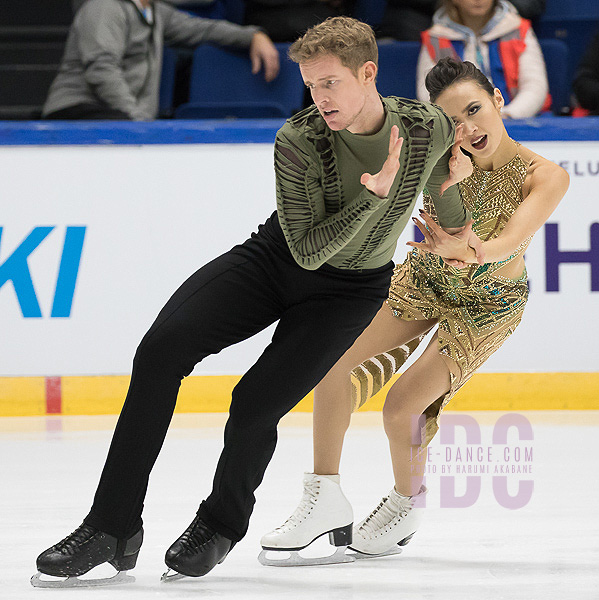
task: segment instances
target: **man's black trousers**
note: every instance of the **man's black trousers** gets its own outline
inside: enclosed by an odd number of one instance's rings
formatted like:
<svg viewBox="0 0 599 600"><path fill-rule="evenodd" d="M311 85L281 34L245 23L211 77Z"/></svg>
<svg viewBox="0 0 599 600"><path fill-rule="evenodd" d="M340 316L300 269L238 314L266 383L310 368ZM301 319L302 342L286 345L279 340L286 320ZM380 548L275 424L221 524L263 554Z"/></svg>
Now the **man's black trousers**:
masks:
<svg viewBox="0 0 599 600"><path fill-rule="evenodd" d="M301 268L292 258L275 214L249 240L209 263L190 277L171 297L139 345L134 360L130 386L114 435L92 508L84 522L119 538L126 537L141 526L141 515L150 472L162 446L174 410L181 381L204 358L253 335L279 320L271 342L233 390L229 418L225 429L224 448L218 462L211 493L199 508L199 515L217 531L232 540L238 541L245 535L255 500L254 492L261 482L276 445L278 421L312 390L372 320L387 296L393 263L377 269L361 270L336 269L327 265L312 271ZM194 461L190 458L190 472Z"/></svg>

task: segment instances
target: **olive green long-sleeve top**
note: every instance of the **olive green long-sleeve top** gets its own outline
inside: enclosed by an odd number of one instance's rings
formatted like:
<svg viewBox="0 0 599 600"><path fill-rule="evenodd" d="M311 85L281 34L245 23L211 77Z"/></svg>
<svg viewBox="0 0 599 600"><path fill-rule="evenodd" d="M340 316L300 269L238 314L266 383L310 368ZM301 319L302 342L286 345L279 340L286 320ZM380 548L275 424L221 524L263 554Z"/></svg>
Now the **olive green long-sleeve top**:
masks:
<svg viewBox="0 0 599 600"><path fill-rule="evenodd" d="M460 197L458 186L452 186L440 197L440 187L449 175L448 163L454 139L454 124L436 105L398 98L382 98L386 116L383 128L373 135L355 135L346 130L332 132L315 107L308 108L288 120L278 132L275 144L275 161L277 209L280 224L294 259L301 266L310 270L316 269L325 263L341 269L366 269L380 267L392 260L398 238L410 217L418 196L425 187L433 200L440 224L445 227L459 227L465 224L468 216ZM400 158L400 167L387 198L380 198L369 191L359 182L363 172L378 173L388 155L389 139L392 125L399 126L399 135L404 137Z"/></svg>

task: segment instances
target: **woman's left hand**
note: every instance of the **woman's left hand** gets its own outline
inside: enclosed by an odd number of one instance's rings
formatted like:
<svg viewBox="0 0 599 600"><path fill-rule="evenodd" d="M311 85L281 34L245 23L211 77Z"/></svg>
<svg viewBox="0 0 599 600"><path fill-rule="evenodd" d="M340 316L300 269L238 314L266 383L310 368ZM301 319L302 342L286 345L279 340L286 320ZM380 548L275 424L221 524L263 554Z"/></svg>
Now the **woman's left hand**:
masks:
<svg viewBox="0 0 599 600"><path fill-rule="evenodd" d="M441 256L448 264L461 268L467 264L484 264L484 255L481 241L472 230L473 220L469 221L460 232L450 234L444 231L426 212L421 210L420 215L425 224L413 217L414 222L425 238L423 242L407 242L407 245Z"/></svg>

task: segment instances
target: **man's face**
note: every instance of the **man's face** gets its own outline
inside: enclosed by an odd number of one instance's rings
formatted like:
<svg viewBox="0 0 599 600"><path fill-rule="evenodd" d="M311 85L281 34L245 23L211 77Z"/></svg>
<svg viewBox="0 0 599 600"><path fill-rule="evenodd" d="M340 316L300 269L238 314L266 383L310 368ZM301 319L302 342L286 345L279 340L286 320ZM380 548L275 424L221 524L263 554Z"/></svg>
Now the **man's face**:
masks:
<svg viewBox="0 0 599 600"><path fill-rule="evenodd" d="M365 63L355 75L348 67L343 66L339 58L330 54L323 54L300 64L299 68L305 84L310 90L314 102L329 127L335 131L348 129L354 133L360 133L361 123L364 117L364 111L368 96L368 78L365 74L366 66L372 64L375 70L374 63Z"/></svg>

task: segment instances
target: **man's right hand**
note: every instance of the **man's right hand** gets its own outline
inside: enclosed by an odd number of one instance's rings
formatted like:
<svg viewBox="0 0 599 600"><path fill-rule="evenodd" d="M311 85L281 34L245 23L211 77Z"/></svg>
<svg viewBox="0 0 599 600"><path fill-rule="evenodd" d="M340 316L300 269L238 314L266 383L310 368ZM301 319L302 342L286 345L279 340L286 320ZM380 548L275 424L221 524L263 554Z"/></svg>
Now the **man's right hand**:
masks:
<svg viewBox="0 0 599 600"><path fill-rule="evenodd" d="M399 158L404 139L399 137L399 129L395 124L391 130L389 145L389 153L387 158L380 171L375 176L365 172L361 177L360 182L371 192L381 198L386 198L388 195L400 165Z"/></svg>

